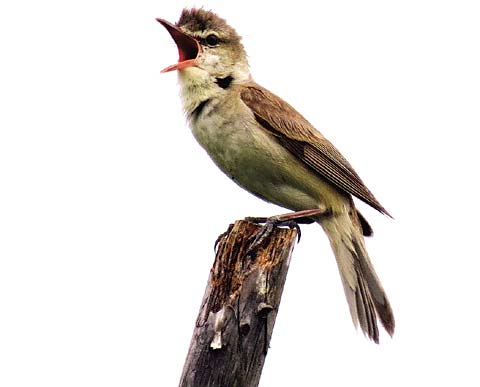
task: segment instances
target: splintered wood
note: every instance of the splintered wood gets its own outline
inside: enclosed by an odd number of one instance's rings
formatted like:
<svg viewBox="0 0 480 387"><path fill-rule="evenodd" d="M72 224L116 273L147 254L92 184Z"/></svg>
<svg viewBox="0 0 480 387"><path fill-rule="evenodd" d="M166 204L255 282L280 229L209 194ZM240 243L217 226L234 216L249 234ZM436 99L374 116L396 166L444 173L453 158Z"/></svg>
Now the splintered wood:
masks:
<svg viewBox="0 0 480 387"><path fill-rule="evenodd" d="M279 306L292 252L297 236L297 229L276 228L257 248L251 249L252 241L261 226L241 220L235 222L218 240L216 255L198 317L180 383L182 387L194 387L257 386L259 382Z"/></svg>

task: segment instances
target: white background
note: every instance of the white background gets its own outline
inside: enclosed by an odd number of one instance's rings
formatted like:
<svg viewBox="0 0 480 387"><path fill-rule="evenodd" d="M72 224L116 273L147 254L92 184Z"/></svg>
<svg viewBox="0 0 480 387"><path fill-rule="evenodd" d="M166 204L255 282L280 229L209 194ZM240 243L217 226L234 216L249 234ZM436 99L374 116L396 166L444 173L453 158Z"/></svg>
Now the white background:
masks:
<svg viewBox="0 0 480 387"><path fill-rule="evenodd" d="M366 243L396 313L397 331L392 340L382 331L380 346L370 343L352 326L335 262L324 234L317 225L304 226L302 242L296 247L262 378L261 386L360 386L479 385L479 245L478 132L480 128L480 14L475 1L338 1L252 2L82 1L46 1L2 2L0 13L0 386L175 386L178 382L213 257L213 242L230 222L248 215L271 215L285 212L248 195L220 173L192 137L183 119L175 74L158 72L178 59L175 44L154 17L176 21L183 6L202 5L226 18L244 38L254 78L295 106L342 151L385 207L396 217L393 221L359 203L377 233Z"/></svg>

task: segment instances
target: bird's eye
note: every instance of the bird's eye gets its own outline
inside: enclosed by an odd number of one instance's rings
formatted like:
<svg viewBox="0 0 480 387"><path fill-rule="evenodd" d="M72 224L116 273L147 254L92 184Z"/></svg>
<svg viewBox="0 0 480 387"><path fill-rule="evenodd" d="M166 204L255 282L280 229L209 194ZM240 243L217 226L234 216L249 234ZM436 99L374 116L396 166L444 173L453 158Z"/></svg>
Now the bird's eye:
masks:
<svg viewBox="0 0 480 387"><path fill-rule="evenodd" d="M214 34L211 34L207 36L205 40L208 45L211 46L215 46L217 45L219 41L218 37Z"/></svg>

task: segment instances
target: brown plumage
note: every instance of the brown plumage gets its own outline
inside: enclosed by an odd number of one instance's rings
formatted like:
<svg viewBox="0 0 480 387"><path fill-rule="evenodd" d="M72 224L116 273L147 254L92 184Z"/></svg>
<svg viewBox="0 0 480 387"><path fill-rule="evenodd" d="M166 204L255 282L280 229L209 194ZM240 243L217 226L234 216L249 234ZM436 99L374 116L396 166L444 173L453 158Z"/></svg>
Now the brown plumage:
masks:
<svg viewBox="0 0 480 387"><path fill-rule="evenodd" d="M237 44L241 47L243 53L243 47L241 44L241 38L233 28L227 24L225 20L214 13L201 8L194 8L190 9L184 9L181 14L176 26L188 31L193 32L214 31L222 35L223 38L227 37L228 42Z"/></svg>
<svg viewBox="0 0 480 387"><path fill-rule="evenodd" d="M378 318L389 334L393 335L395 324L392 309L367 253L363 236L373 235L372 228L355 207L352 194L385 215L391 216L369 190L348 162L333 145L290 105L252 80L243 46L235 30L214 13L200 9L185 9L175 27L162 19L156 19L166 27L179 48L180 62L168 67L164 71L179 70L183 104L193 134L218 167L242 187L264 200L295 210L325 209L325 215L315 219L321 225L328 237L336 259L353 322L373 341L379 342Z"/></svg>
<svg viewBox="0 0 480 387"><path fill-rule="evenodd" d="M266 89L253 82L241 86L241 99L253 112L261 128L269 132L298 159L304 163L322 178L347 195L354 195L382 213L390 216L386 209L380 204L348 162L333 145L290 105ZM329 238L338 261L342 280L354 323L359 324L366 335L378 344L379 336L377 324L377 314L388 333L393 336L395 323L392 309L368 256L361 234L369 236L374 233L365 218L356 209L352 200L351 211L348 215L350 225L342 225L351 228L339 241L335 236L339 230L338 224L334 224L335 230L331 230L328 225L332 220L320 221ZM342 260L351 262L356 279L353 285L342 265ZM342 219L341 215L331 218L335 220Z"/></svg>
<svg viewBox="0 0 480 387"><path fill-rule="evenodd" d="M241 93L242 100L254 113L259 123L277 138L279 142L314 171L342 191L355 196L379 211L391 217L387 211L378 201L366 186L350 164L330 142L290 105L266 89L257 84L253 83L249 85L245 85Z"/></svg>

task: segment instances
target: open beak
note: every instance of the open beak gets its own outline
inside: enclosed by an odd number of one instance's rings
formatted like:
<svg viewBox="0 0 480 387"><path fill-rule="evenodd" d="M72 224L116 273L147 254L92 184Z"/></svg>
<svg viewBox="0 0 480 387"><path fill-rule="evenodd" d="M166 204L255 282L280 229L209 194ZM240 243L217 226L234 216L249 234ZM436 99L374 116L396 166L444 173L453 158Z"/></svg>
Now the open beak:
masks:
<svg viewBox="0 0 480 387"><path fill-rule="evenodd" d="M166 28L175 42L178 48L179 54L179 58L178 63L167 67L161 71L162 73L171 71L176 70L181 70L188 67L196 65L196 60L202 49L198 41L186 34L174 25L163 19L157 18L156 20Z"/></svg>

